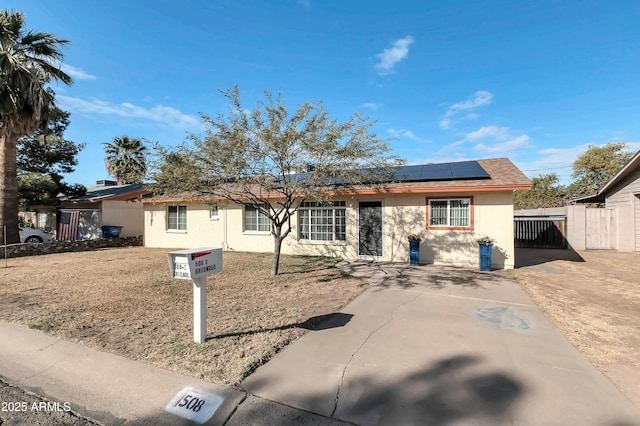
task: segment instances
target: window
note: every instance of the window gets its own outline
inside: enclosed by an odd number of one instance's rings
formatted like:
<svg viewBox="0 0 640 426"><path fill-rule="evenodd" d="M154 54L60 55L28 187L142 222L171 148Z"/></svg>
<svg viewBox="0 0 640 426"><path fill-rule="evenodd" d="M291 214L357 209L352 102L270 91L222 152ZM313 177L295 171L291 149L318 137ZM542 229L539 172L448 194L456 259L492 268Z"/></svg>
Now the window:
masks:
<svg viewBox="0 0 640 426"><path fill-rule="evenodd" d="M270 221L268 217L253 206L245 206L244 211L245 218L245 222L244 231L269 232L270 230Z"/></svg>
<svg viewBox="0 0 640 426"><path fill-rule="evenodd" d="M210 220L217 220L219 217L219 209L217 204L213 204L210 208L209 213Z"/></svg>
<svg viewBox="0 0 640 426"><path fill-rule="evenodd" d="M168 215L167 230L187 230L187 207L183 205L180 206L168 206Z"/></svg>
<svg viewBox="0 0 640 426"><path fill-rule="evenodd" d="M428 228L468 229L472 229L472 198L463 198L459 199L428 199Z"/></svg>
<svg viewBox="0 0 640 426"><path fill-rule="evenodd" d="M299 216L299 239L303 240L318 241L346 241L346 210L344 201L336 201L328 204L324 204L316 202L303 202L298 212Z"/></svg>

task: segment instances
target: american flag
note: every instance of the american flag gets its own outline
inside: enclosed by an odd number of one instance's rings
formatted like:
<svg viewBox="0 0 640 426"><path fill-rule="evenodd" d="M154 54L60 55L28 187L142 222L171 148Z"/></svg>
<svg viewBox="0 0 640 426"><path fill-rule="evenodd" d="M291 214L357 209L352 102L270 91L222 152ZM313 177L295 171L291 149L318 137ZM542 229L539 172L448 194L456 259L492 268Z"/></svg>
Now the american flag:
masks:
<svg viewBox="0 0 640 426"><path fill-rule="evenodd" d="M58 227L57 238L59 240L64 240L73 241L77 240L78 233L79 217L79 211L75 210L62 210Z"/></svg>

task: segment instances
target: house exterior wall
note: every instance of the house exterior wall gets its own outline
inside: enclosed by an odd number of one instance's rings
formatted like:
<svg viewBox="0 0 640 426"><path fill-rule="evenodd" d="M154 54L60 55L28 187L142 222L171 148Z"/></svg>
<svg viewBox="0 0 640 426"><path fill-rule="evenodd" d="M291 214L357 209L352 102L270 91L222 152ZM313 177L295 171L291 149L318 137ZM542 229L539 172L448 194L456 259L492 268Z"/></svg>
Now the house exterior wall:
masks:
<svg viewBox="0 0 640 426"><path fill-rule="evenodd" d="M143 207L141 203L132 203L124 201L108 200L101 201L102 217L102 222L101 226L109 225L110 226L123 226L120 236L125 237L129 237L142 235L144 231L144 218Z"/></svg>
<svg viewBox="0 0 640 426"><path fill-rule="evenodd" d="M419 262L477 267L479 263L477 238L486 234L497 240L493 250L492 267L509 269L514 267L513 220L513 191L472 191L463 194L443 193L432 194L422 193L360 195L337 197L335 201L345 201L346 225L346 240L329 242L305 241L298 238L298 217L292 219L293 229L290 235L283 241L282 252L287 254L332 256L353 259L358 259L358 204L363 201L380 201L382 205L383 247L382 256L376 259L389 261L408 262L409 254L407 238L409 234L419 234L422 238ZM187 229L183 231L167 230L167 203L144 203L144 245L150 247L183 248L210 246L221 247L225 250L263 252L273 252L273 237L267 232L260 233L244 231L244 220L243 207L229 202L220 203L218 217L212 220L209 214L210 206L204 203L189 202L173 203L187 206ZM473 230L427 229L427 198L450 198L473 197Z"/></svg>
<svg viewBox="0 0 640 426"><path fill-rule="evenodd" d="M606 197L605 202L606 207L616 209L617 230L616 235L616 247L618 251L630 252L638 249L638 241L640 238L640 225L636 212L636 204L637 194L640 194L640 168L638 168L623 179L609 191Z"/></svg>

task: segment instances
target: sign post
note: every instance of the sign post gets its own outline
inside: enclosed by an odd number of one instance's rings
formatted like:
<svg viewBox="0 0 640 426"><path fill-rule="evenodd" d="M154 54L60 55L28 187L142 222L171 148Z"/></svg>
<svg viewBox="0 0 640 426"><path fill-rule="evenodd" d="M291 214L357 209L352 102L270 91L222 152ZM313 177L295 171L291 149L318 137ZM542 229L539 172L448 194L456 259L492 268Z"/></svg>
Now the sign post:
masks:
<svg viewBox="0 0 640 426"><path fill-rule="evenodd" d="M204 343L206 340L207 329L206 325L207 319L207 296L206 292L207 276L213 274L218 273L222 271L222 248L201 248L182 250L168 253L168 258L171 276L177 279L185 279L193 281L193 296L194 341L198 343Z"/></svg>

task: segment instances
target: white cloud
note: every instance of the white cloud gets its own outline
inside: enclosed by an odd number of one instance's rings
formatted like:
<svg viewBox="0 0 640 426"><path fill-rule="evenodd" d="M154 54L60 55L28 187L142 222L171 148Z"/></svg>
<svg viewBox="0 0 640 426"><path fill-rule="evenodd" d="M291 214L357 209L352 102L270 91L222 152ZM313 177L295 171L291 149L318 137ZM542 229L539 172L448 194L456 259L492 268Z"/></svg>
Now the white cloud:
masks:
<svg viewBox="0 0 640 426"><path fill-rule="evenodd" d="M393 47L383 50L383 52L375 55L380 61L375 66L380 75L388 75L394 72L393 67L399 62L408 57L409 47L414 41L413 37L407 36L394 42Z"/></svg>
<svg viewBox="0 0 640 426"><path fill-rule="evenodd" d="M363 106L361 107L375 111L381 106L380 104L373 102L366 102L360 105Z"/></svg>
<svg viewBox="0 0 640 426"><path fill-rule="evenodd" d="M186 130L200 125L200 120L196 117L186 114L175 108L159 105L149 108L140 107L130 103L122 103L118 104L96 99L87 100L66 96L59 95L55 98L60 102L62 108L89 114L94 114L127 118L135 118L152 121L173 127L181 128Z"/></svg>
<svg viewBox="0 0 640 426"><path fill-rule="evenodd" d="M529 145L529 136L525 134L509 140L491 145L487 145L483 143L478 144L473 147L474 150L481 152L485 154L491 154L500 153L504 156L506 156L506 153L513 151L517 149L525 147Z"/></svg>
<svg viewBox="0 0 640 426"><path fill-rule="evenodd" d="M386 130L388 133L397 138L405 138L416 142L429 143L432 141L415 135L412 131L404 129L395 129L391 128Z"/></svg>
<svg viewBox="0 0 640 426"><path fill-rule="evenodd" d="M61 70L73 78L79 80L95 80L97 77L86 72L80 68L75 67L67 64L62 64Z"/></svg>
<svg viewBox="0 0 640 426"><path fill-rule="evenodd" d="M491 103L493 98L493 94L485 90L481 90L476 92L473 96L464 101L458 102L449 107L444 117L439 124L442 129L448 129L452 123L451 117L462 111L469 110L473 110L479 107L487 105ZM477 114L470 113L466 118L478 118Z"/></svg>
<svg viewBox="0 0 640 426"><path fill-rule="evenodd" d="M464 140L467 141L473 141L491 138L497 140L504 140L509 138L509 133L510 131L508 127L499 127L494 125L482 127L477 130L470 132L466 134Z"/></svg>

